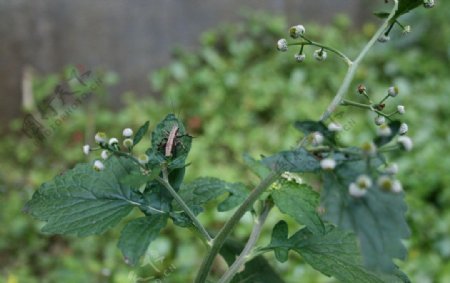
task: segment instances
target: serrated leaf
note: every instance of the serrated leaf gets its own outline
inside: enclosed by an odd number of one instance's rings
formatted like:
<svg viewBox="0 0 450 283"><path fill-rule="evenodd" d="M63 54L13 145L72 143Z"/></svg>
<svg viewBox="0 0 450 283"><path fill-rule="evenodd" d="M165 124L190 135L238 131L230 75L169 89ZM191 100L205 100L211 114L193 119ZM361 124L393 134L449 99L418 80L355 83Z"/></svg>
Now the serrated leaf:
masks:
<svg viewBox="0 0 450 283"><path fill-rule="evenodd" d="M139 128L135 135L133 139L133 147L137 145L141 140L146 133L147 133L149 126L149 121L147 121Z"/></svg>
<svg viewBox="0 0 450 283"><path fill-rule="evenodd" d="M329 225L326 226L325 233L320 235L314 234L305 228L298 231L292 237L288 238L287 225L280 221L274 228L273 237L270 244L266 249L273 249L279 252L285 250L292 250L300 254L307 263L317 270L328 276L332 276L343 282L374 283L381 283L390 282L390 283L403 282L398 276L371 272L362 265L360 255L355 237L353 233L346 232L336 227Z"/></svg>
<svg viewBox="0 0 450 283"><path fill-rule="evenodd" d="M324 225L316 210L319 205L319 194L311 189L312 188L304 184L298 184L294 182L282 181L277 188L273 190L271 194L275 204L282 213L287 214L294 218L299 223L306 226L311 232L320 234L324 233Z"/></svg>
<svg viewBox="0 0 450 283"><path fill-rule="evenodd" d="M393 121L388 124L388 125L391 131L390 135L386 136L379 136L374 139L374 143L379 147L380 147L388 143L398 134L401 124L401 122L399 121Z"/></svg>
<svg viewBox="0 0 450 283"><path fill-rule="evenodd" d="M284 283L284 281L276 272L263 256L257 256L251 260L246 263L243 270L236 274L231 283L268 283L266 282L275 283ZM224 244L220 251L221 256L222 256L230 267L244 248L244 243L228 239Z"/></svg>
<svg viewBox="0 0 450 283"><path fill-rule="evenodd" d="M127 263L134 266L145 253L150 244L159 234L161 229L162 229L166 226L168 217L166 214L158 214L139 218L129 221L122 231L120 237L118 244L119 249L121 250Z"/></svg>
<svg viewBox="0 0 450 283"><path fill-rule="evenodd" d="M244 154L243 156L244 162L259 178L264 179L270 172L269 168L266 167L260 160L256 160L249 155L248 154Z"/></svg>
<svg viewBox="0 0 450 283"><path fill-rule="evenodd" d="M112 157L105 161L105 170L97 173L90 164L80 164L49 182L42 185L34 194L32 198L26 205L25 210L36 218L47 222L42 230L49 233L62 234L71 234L82 236L102 233L115 225L135 207L141 205L142 199L129 187L121 184L119 180L137 167L129 160L122 158Z"/></svg>
<svg viewBox="0 0 450 283"><path fill-rule="evenodd" d="M392 258L404 259L406 255L406 250L401 240L409 236L409 229L405 219L406 206L403 199L403 194L395 194L381 190L375 186L369 189L367 194L362 198L354 198L349 195L348 190L349 184L355 181L360 174L368 174L363 161L357 162L348 162L338 167L332 172L323 173L324 184L324 188L322 196L322 202L325 209L325 213L324 218L339 226L341 228L353 231L357 234L360 244L365 267L366 266L371 270L379 270L385 272L396 272L397 269L392 261Z"/></svg>
<svg viewBox="0 0 450 283"><path fill-rule="evenodd" d="M336 144L336 133L332 131L328 130L327 126L320 121L313 121L307 120L305 121L298 121L294 123L295 128L299 130L305 134L306 135L308 135L315 132L320 132L327 140L333 144Z"/></svg>
<svg viewBox="0 0 450 283"><path fill-rule="evenodd" d="M150 174L146 175L143 174L138 170L132 172L131 171L129 175L125 175L120 181L121 184L129 186L134 188L138 188L145 184L146 183L154 179L158 176L160 172L160 168L155 168Z"/></svg>
<svg viewBox="0 0 450 283"><path fill-rule="evenodd" d="M265 165L275 171L282 172L287 171L291 172L304 173L315 172L320 169L320 164L317 158L310 154L305 148L299 148L294 150L288 151L283 151L271 156L267 157L262 160Z"/></svg>

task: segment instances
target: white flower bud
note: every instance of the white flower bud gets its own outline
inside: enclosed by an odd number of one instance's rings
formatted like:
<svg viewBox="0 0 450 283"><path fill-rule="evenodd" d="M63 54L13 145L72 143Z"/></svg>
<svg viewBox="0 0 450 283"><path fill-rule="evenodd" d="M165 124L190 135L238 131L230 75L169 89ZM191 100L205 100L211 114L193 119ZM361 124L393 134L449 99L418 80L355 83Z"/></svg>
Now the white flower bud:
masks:
<svg viewBox="0 0 450 283"><path fill-rule="evenodd" d="M391 128L386 124L384 124L379 127L377 132L379 136L386 137L391 135L392 133Z"/></svg>
<svg viewBox="0 0 450 283"><path fill-rule="evenodd" d="M377 149L376 145L372 142L366 142L362 145L362 149L363 153L369 156L374 156L376 154L377 150Z"/></svg>
<svg viewBox="0 0 450 283"><path fill-rule="evenodd" d="M403 188L401 182L398 180L393 180L393 182L392 186L391 191L395 193L399 193L403 191Z"/></svg>
<svg viewBox="0 0 450 283"><path fill-rule="evenodd" d="M394 175L398 173L398 165L395 163L390 164L387 168L386 166L385 173L390 175Z"/></svg>
<svg viewBox="0 0 450 283"><path fill-rule="evenodd" d="M349 186L349 194L354 197L359 197L357 198L364 196L367 192L368 189L372 186L372 182L370 178L368 176L364 175L360 175L356 181L355 183L351 183Z"/></svg>
<svg viewBox="0 0 450 283"><path fill-rule="evenodd" d="M311 142L313 146L318 146L322 144L324 140L324 136L319 132L313 132L311 135Z"/></svg>
<svg viewBox="0 0 450 283"><path fill-rule="evenodd" d="M375 124L379 126L385 123L385 117L383 116L377 116L379 117L375 117Z"/></svg>
<svg viewBox="0 0 450 283"><path fill-rule="evenodd" d="M86 155L88 155L90 151L90 145L84 145L83 148L83 153Z"/></svg>
<svg viewBox="0 0 450 283"><path fill-rule="evenodd" d="M299 62L299 63L304 61L306 57L306 55L304 54L295 54L294 57L297 62Z"/></svg>
<svg viewBox="0 0 450 283"><path fill-rule="evenodd" d="M392 97L396 97L397 96L399 92L398 87L394 86L392 86L388 88L388 95Z"/></svg>
<svg viewBox="0 0 450 283"><path fill-rule="evenodd" d="M337 132L342 131L343 128L339 123L335 122L331 122L328 126L328 130L330 131Z"/></svg>
<svg viewBox="0 0 450 283"><path fill-rule="evenodd" d="M125 128L123 131L123 136L127 138L131 137L133 134L133 130L130 128Z"/></svg>
<svg viewBox="0 0 450 283"><path fill-rule="evenodd" d="M145 154L141 154L138 158L139 163L143 165L147 164L149 160L149 157Z"/></svg>
<svg viewBox="0 0 450 283"><path fill-rule="evenodd" d="M403 150L407 151L411 151L413 147L413 143L411 139L407 136L400 136L397 141L399 145L400 145Z"/></svg>
<svg viewBox="0 0 450 283"><path fill-rule="evenodd" d="M377 42L383 43L387 42L391 39L390 38L388 35L382 34L377 40L379 41Z"/></svg>
<svg viewBox="0 0 450 283"><path fill-rule="evenodd" d="M435 1L433 0L424 0L423 5L425 8L433 8L435 4Z"/></svg>
<svg viewBox="0 0 450 283"><path fill-rule="evenodd" d="M119 144L118 143L118 139L116 138L113 138L109 139L109 145L112 146Z"/></svg>
<svg viewBox="0 0 450 283"><path fill-rule="evenodd" d="M133 146L133 140L129 138L128 138L123 141L123 145L127 148L129 148Z"/></svg>
<svg viewBox="0 0 450 283"><path fill-rule="evenodd" d="M404 27L402 31L403 34L407 34L411 32L411 27L412 26L408 25Z"/></svg>
<svg viewBox="0 0 450 283"><path fill-rule="evenodd" d="M321 159L320 165L323 170L332 170L334 169L336 165L336 161L334 159L330 158L326 158L322 160Z"/></svg>
<svg viewBox="0 0 450 283"><path fill-rule="evenodd" d="M384 176L380 176L377 181L377 184L379 188L385 191L390 191L392 188L393 183L391 178L389 176L383 175Z"/></svg>
<svg viewBox="0 0 450 283"><path fill-rule="evenodd" d="M299 37L305 33L305 29L303 25L295 25L297 26L292 26L289 30L290 36L294 39Z"/></svg>
<svg viewBox="0 0 450 283"><path fill-rule="evenodd" d="M284 52L288 50L288 44L286 40L287 39L280 39L279 41L278 39L277 45L277 49L282 52Z"/></svg>
<svg viewBox="0 0 450 283"><path fill-rule="evenodd" d="M327 58L327 52L325 50L321 49L317 49L314 53L314 58L319 61L325 61Z"/></svg>
<svg viewBox="0 0 450 283"><path fill-rule="evenodd" d="M109 157L110 153L106 150L103 150L101 154L101 158L104 160L105 160Z"/></svg>
<svg viewBox="0 0 450 283"><path fill-rule="evenodd" d="M106 143L107 139L107 135L103 132L98 132L95 136L95 141L99 144L101 144Z"/></svg>
<svg viewBox="0 0 450 283"><path fill-rule="evenodd" d="M95 171L100 171L104 170L105 166L104 165L101 161L97 160L95 160L94 163L93 167Z"/></svg>
<svg viewBox="0 0 450 283"><path fill-rule="evenodd" d="M405 109L403 105L398 105L397 108L397 112L400 114L404 114L405 113Z"/></svg>
<svg viewBox="0 0 450 283"><path fill-rule="evenodd" d="M406 123L402 123L400 126L399 130L399 134L402 135L406 134L408 131L408 125Z"/></svg>

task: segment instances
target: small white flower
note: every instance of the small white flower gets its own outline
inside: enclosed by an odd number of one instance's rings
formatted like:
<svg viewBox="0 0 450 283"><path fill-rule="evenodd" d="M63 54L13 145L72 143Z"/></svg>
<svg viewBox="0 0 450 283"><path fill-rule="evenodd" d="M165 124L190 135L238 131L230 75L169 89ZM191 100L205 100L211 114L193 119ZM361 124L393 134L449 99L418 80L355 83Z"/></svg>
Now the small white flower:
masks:
<svg viewBox="0 0 450 283"><path fill-rule="evenodd" d="M407 124L406 123L402 123L400 126L399 130L399 134L402 135L406 134L407 133L409 128Z"/></svg>
<svg viewBox="0 0 450 283"><path fill-rule="evenodd" d="M392 97L396 97L397 96L399 92L398 87L394 86L392 86L388 88L388 95Z"/></svg>
<svg viewBox="0 0 450 283"><path fill-rule="evenodd" d="M103 150L101 154L101 158L104 160L106 160L109 156L110 155L108 151L107 150Z"/></svg>
<svg viewBox="0 0 450 283"><path fill-rule="evenodd" d="M318 146L322 144L324 140L324 136L319 132L313 132L311 135L311 142L313 146Z"/></svg>
<svg viewBox="0 0 450 283"><path fill-rule="evenodd" d="M119 144L118 143L118 139L116 138L113 138L109 139L109 145L112 146Z"/></svg>
<svg viewBox="0 0 450 283"><path fill-rule="evenodd" d="M95 141L100 144L106 143L107 139L107 135L103 132L98 132L95 136Z"/></svg>
<svg viewBox="0 0 450 283"><path fill-rule="evenodd" d="M387 42L391 39L390 38L388 35L382 34L377 40L379 41L377 42L383 43Z"/></svg>
<svg viewBox="0 0 450 283"><path fill-rule="evenodd" d="M374 156L376 154L377 150L377 149L376 145L372 142L366 142L362 145L362 149L363 153L364 153L369 156Z"/></svg>
<svg viewBox="0 0 450 283"><path fill-rule="evenodd" d="M294 57L297 62L299 62L299 63L304 61L306 57L306 55L304 54L295 54Z"/></svg>
<svg viewBox="0 0 450 283"><path fill-rule="evenodd" d="M287 180L288 181L292 181L298 184L302 184L303 182L302 178L296 174L286 171L287 172L282 173L281 177Z"/></svg>
<svg viewBox="0 0 450 283"><path fill-rule="evenodd" d="M385 117L383 116L377 116L379 117L375 117L375 124L379 126L385 123Z"/></svg>
<svg viewBox="0 0 450 283"><path fill-rule="evenodd" d="M364 196L367 192L368 189L372 186L372 182L370 178L368 176L364 175L360 175L356 181L356 182L350 184L349 187L349 194L354 197L360 197Z"/></svg>
<svg viewBox="0 0 450 283"><path fill-rule="evenodd" d="M95 160L94 163L93 168L95 169L93 170L100 171L104 170L105 166L104 165L101 161L97 160Z"/></svg>
<svg viewBox="0 0 450 283"><path fill-rule="evenodd" d="M295 25L297 26L292 26L289 30L290 36L295 39L299 37L305 33L305 27L302 25Z"/></svg>
<svg viewBox="0 0 450 283"><path fill-rule="evenodd" d="M408 25L404 27L402 31L403 34L407 34L411 32L411 27L412 26Z"/></svg>
<svg viewBox="0 0 450 283"><path fill-rule="evenodd" d="M288 45L287 40L283 38L283 39L278 40L277 45L277 49L282 52L284 52L288 50Z"/></svg>
<svg viewBox="0 0 450 283"><path fill-rule="evenodd" d="M334 122L331 122L328 126L328 130L335 132L337 132L342 131L343 127L338 123Z"/></svg>
<svg viewBox="0 0 450 283"><path fill-rule="evenodd" d="M139 163L143 165L148 163L149 159L149 157L145 154L141 154L138 158Z"/></svg>
<svg viewBox="0 0 450 283"><path fill-rule="evenodd" d="M127 148L129 148L133 146L133 140L129 138L128 138L123 141L123 145Z"/></svg>
<svg viewBox="0 0 450 283"><path fill-rule="evenodd" d="M386 137L391 135L392 133L391 128L386 124L384 124L379 127L377 132L379 136Z"/></svg>
<svg viewBox="0 0 450 283"><path fill-rule="evenodd" d="M314 53L314 58L319 61L325 61L327 58L327 52L325 50L321 49L317 49Z"/></svg>
<svg viewBox="0 0 450 283"><path fill-rule="evenodd" d="M384 176L380 176L377 181L377 184L379 188L385 191L389 191L392 190L393 182L391 178L389 176L383 175Z"/></svg>
<svg viewBox="0 0 450 283"><path fill-rule="evenodd" d="M336 165L336 161L334 159L330 158L326 158L322 160L321 159L320 165L323 170L332 170L334 169Z"/></svg>
<svg viewBox="0 0 450 283"><path fill-rule="evenodd" d="M84 145L83 148L83 153L86 155L88 155L90 151L90 145Z"/></svg>
<svg viewBox="0 0 450 283"><path fill-rule="evenodd" d="M397 112L400 114L404 114L405 112L405 107L402 105L398 105L397 108Z"/></svg>
<svg viewBox="0 0 450 283"><path fill-rule="evenodd" d="M425 8L433 8L435 4L435 1L433 0L424 0L423 5Z"/></svg>
<svg viewBox="0 0 450 283"><path fill-rule="evenodd" d="M399 145L400 145L403 150L407 151L411 151L413 147L413 143L410 137L406 136L400 136L397 141Z"/></svg>
<svg viewBox="0 0 450 283"><path fill-rule="evenodd" d="M395 163L390 164L387 168L386 166L385 173L390 175L394 175L398 173L398 165Z"/></svg>
<svg viewBox="0 0 450 283"><path fill-rule="evenodd" d="M127 138L131 137L133 134L133 130L130 128L125 128L123 131L123 136Z"/></svg>
<svg viewBox="0 0 450 283"><path fill-rule="evenodd" d="M393 180L393 182L392 186L391 191L395 193L399 193L403 191L403 188L401 182L398 180Z"/></svg>

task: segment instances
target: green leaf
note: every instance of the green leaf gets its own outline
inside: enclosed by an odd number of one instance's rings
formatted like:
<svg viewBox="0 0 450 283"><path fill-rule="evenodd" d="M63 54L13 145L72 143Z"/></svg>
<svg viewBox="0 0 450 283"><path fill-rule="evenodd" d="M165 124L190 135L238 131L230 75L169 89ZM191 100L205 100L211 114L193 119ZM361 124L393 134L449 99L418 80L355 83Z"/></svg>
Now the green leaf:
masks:
<svg viewBox="0 0 450 283"><path fill-rule="evenodd" d="M423 4L423 0L400 0L398 8L394 16L390 22L391 24L393 23L401 16L422 5ZM375 12L374 15L380 18L384 19L388 17L390 13L388 12Z"/></svg>
<svg viewBox="0 0 450 283"><path fill-rule="evenodd" d="M140 170L133 171L128 175L123 176L120 181L121 184L129 186L135 188L140 188L141 186L154 179L160 174L160 172L159 168L155 168L151 173L147 175L143 175L140 171Z"/></svg>
<svg viewBox="0 0 450 283"><path fill-rule="evenodd" d="M137 145L141 140L146 133L147 133L149 126L149 121L147 121L139 128L135 135L133 139L133 147Z"/></svg>
<svg viewBox="0 0 450 283"><path fill-rule="evenodd" d="M388 125L391 130L391 134L387 136L379 136L374 139L374 143L379 147L380 147L390 142L398 133L400 128L401 122L399 121L393 121L388 124Z"/></svg>
<svg viewBox="0 0 450 283"><path fill-rule="evenodd" d="M143 199L130 187L122 184L118 181L130 172L135 169L136 165L128 159L112 157L105 161L105 170L96 173L91 164L80 164L49 182L42 185L34 194L32 198L25 206L25 210L36 218L47 222L41 231L58 234L71 234L81 236L102 233L115 225L136 206L141 205Z"/></svg>
<svg viewBox="0 0 450 283"><path fill-rule="evenodd" d="M329 128L322 122L312 121L306 120L308 121L298 121L294 123L295 128L299 130L305 134L306 135L308 135L315 132L320 132L327 140L333 144L336 144L336 133L327 129Z"/></svg>
<svg viewBox="0 0 450 283"><path fill-rule="evenodd" d="M322 234L324 233L324 225L316 210L319 205L319 194L310 187L304 184L298 184L292 181L281 181L272 192L272 196L275 204L283 214L287 214L294 218L299 223L306 226L311 232Z"/></svg>
<svg viewBox="0 0 450 283"><path fill-rule="evenodd" d="M266 167L260 160L256 160L249 155L248 154L244 154L243 156L244 162L260 179L264 179L270 172L269 168Z"/></svg>
<svg viewBox="0 0 450 283"><path fill-rule="evenodd" d="M398 276L377 273L367 270L362 264L356 239L353 233L343 231L331 225L327 225L325 233L321 235L313 234L307 229L302 229L295 233L292 237L288 238L287 224L283 222L279 222L275 227L272 236L271 244L265 249L273 249L276 253L281 254L281 259L286 259L285 250L292 250L300 254L307 263L317 270L328 276L332 276L343 282L374 283L381 283L388 282L393 283L402 281Z"/></svg>
<svg viewBox="0 0 450 283"><path fill-rule="evenodd" d="M245 263L244 269L241 272L237 273L231 282L234 283L264 283L268 282L273 283L284 283L283 279L281 278L263 256L258 256ZM244 248L244 244L242 242L228 239L224 244L220 251L220 253L227 263L230 267L236 259Z"/></svg>
<svg viewBox="0 0 450 283"><path fill-rule="evenodd" d="M125 258L126 262L134 266L145 253L150 244L159 234L161 229L162 229L166 226L168 218L166 214L160 214L158 215L154 215L138 218L128 222L122 231L119 239L118 246Z"/></svg>
<svg viewBox="0 0 450 283"><path fill-rule="evenodd" d="M327 172L323 174L324 187L322 197L322 201L325 211L324 218L342 228L354 231L358 237L360 244L365 266L372 270L379 270L385 272L396 272L397 268L392 261L392 258L404 259L406 255L406 250L401 240L409 236L409 229L405 219L406 206L403 199L403 194L395 194L381 190L375 186L369 189L367 194L361 198L354 198L349 195L348 190L349 184L355 181L360 174L366 174L376 178L375 172L366 172L366 167L363 161L348 162L338 167L332 172Z"/></svg>
<svg viewBox="0 0 450 283"><path fill-rule="evenodd" d="M300 148L295 150L289 151L283 151L269 157L267 157L262 160L264 164L270 168L275 171L282 172L286 171L302 173L315 172L320 169L320 163L318 159L312 155L304 148Z"/></svg>
<svg viewBox="0 0 450 283"><path fill-rule="evenodd" d="M286 246L286 240L288 237L288 226L286 222L284 221L279 221L273 228L271 241L269 247L271 247L274 251L276 257L278 261L282 262L282 263L287 261L288 259L289 246Z"/></svg>

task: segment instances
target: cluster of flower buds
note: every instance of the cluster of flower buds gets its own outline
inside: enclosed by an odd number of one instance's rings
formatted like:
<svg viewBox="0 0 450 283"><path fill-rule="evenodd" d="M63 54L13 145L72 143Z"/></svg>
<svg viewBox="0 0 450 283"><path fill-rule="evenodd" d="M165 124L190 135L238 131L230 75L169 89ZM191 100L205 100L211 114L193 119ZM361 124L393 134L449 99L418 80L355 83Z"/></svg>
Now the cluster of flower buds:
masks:
<svg viewBox="0 0 450 283"><path fill-rule="evenodd" d="M293 56L297 62L303 62L306 58L306 54L303 53L303 50L306 43L310 45L316 45L310 43L313 43L305 37L306 30L303 25L296 25L289 28L289 34L292 39L304 39L306 42L302 42L290 44L288 42L285 38L279 39L277 42L277 49L282 52L287 52L289 45L300 45L300 51ZM319 49L315 50L313 56L316 60L321 61L325 61L327 58L327 53L324 47L320 47Z"/></svg>
<svg viewBox="0 0 450 283"><path fill-rule="evenodd" d="M398 169L396 164L393 164L386 168L385 174L378 177L376 184L377 184L378 188L384 191L395 193L402 193L403 189L401 182L392 176L397 173ZM356 198L360 198L367 194L368 191L373 185L372 179L366 175L360 175L354 182L350 183L349 188L348 186L348 191L351 196Z"/></svg>
<svg viewBox="0 0 450 283"><path fill-rule="evenodd" d="M102 150L100 156L102 160L106 160L112 155L114 151L120 151L119 140L114 137L108 139L107 135L103 132L97 132L94 138L99 147L93 148L87 144L82 147L83 152L86 156L92 151ZM122 143L125 148L131 151L133 144L133 139L131 138L133 135L133 130L129 128L125 128L122 133L124 139ZM105 168L104 164L101 160L97 159L98 160L94 160L93 167L95 171L101 171ZM141 159L138 160L141 162ZM148 163L148 156L147 161Z"/></svg>

